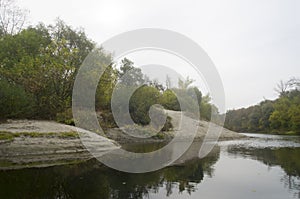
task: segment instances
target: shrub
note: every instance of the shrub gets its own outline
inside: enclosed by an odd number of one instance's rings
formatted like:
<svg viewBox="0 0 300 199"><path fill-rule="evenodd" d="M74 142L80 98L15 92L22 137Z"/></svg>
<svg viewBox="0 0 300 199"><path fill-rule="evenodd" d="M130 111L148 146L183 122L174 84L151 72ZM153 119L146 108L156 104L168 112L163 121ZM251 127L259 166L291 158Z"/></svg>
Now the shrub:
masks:
<svg viewBox="0 0 300 199"><path fill-rule="evenodd" d="M25 118L32 117L35 113L35 101L33 97L29 94L25 92L24 88L18 85L13 84L6 81L0 77L0 119L13 118Z"/></svg>
<svg viewBox="0 0 300 199"><path fill-rule="evenodd" d="M166 121L161 131L168 131L173 130L173 126L171 122L172 118L169 116L167 116Z"/></svg>
<svg viewBox="0 0 300 199"><path fill-rule="evenodd" d="M56 114L56 121L62 123L69 125L73 125L74 126L75 124L72 113L72 109L70 108L69 108L64 111Z"/></svg>
<svg viewBox="0 0 300 199"><path fill-rule="evenodd" d="M142 86L134 92L130 100L129 105L129 111L134 122L138 124L145 125L149 124L150 123L149 110L151 106L157 104L160 96L160 92L156 88L149 86Z"/></svg>

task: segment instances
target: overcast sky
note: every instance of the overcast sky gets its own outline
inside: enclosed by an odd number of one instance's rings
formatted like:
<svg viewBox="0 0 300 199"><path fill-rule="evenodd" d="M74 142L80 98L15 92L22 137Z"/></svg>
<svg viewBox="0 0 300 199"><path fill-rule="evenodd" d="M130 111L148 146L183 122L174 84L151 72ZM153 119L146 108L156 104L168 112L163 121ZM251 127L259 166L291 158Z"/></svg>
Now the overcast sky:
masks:
<svg viewBox="0 0 300 199"><path fill-rule="evenodd" d="M73 27L83 27L90 38L98 43L101 43L113 36L129 30L141 28L162 28L172 30L185 35L199 44L208 54L216 65L222 79L226 96L226 107L230 109L235 108L245 107L259 103L263 99L274 99L277 95L273 89L280 80L287 80L293 76L300 77L300 0L209 0L205 1L195 0L125 0L75 0L69 1L55 0L47 1L25 0L18 0L19 5L30 10L29 19L31 24L35 24L40 21L49 24L59 17Z"/></svg>

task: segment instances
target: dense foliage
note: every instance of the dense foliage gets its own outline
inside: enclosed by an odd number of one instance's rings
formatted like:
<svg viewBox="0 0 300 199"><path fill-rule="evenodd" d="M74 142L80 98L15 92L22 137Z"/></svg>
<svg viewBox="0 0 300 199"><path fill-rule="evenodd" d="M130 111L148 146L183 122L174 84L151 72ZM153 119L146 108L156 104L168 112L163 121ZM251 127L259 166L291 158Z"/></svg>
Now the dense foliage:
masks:
<svg viewBox="0 0 300 199"><path fill-rule="evenodd" d="M156 81L151 80L143 74L140 68L134 66L133 62L125 57L120 63L114 63L112 55L106 52L87 37L84 31L80 29L75 29L58 19L54 25L47 25L41 24L25 28L20 24L9 24L13 21L5 21L4 18L0 18L1 25L7 23L8 26L0 26L0 120L9 118L52 119L69 124L73 124L71 105L72 105L72 89L77 72L87 56L92 54L102 59L94 59L95 63L88 63L95 66L93 70L85 71L87 83L95 80L99 71L104 72L98 83L95 98L95 108L103 125L109 127L115 126L111 108L112 95L116 86L121 85L120 92L123 96L117 97L116 103L122 104L125 96L131 88L135 90L130 98L129 107L130 115L134 122L145 126L150 123L149 109L154 105L159 104L166 109L188 112L192 115L196 115L200 108L202 118L209 121L213 105L210 102L209 96L202 97L200 90L196 87L192 87L193 80L187 78L183 80L179 79L177 88L172 88L167 84L168 89ZM164 128L171 127L170 118L166 118L168 122ZM25 13L19 13L19 17L24 20ZM15 12L3 13L8 17ZM10 4L11 9L18 8Z"/></svg>
<svg viewBox="0 0 300 199"><path fill-rule="evenodd" d="M16 95L20 95L20 89L28 95L33 99L26 98L31 102L31 108L27 111L27 115L31 115L38 118L49 119L54 119L57 113L65 111L71 104L71 98L72 88L76 71L80 65L80 63L91 49L94 48L94 44L88 39L82 31L77 31L66 25L62 21L58 20L55 26L50 26L46 27L42 24L35 27L30 27L21 31L20 33L13 35L5 35L1 37L0 44L0 80L2 84L9 84L12 92ZM1 118L12 117L23 117L24 115L13 111L1 114ZM28 108L26 100L24 98L22 104ZM0 100L6 100L5 97Z"/></svg>
<svg viewBox="0 0 300 199"><path fill-rule="evenodd" d="M27 118L56 119L61 122L72 124L71 100L72 89L76 73L86 55L95 48L95 44L87 38L82 30L74 30L59 19L55 25L46 26L42 24L35 27L29 27L14 35L7 34L1 36L0 45L0 58L1 62L0 71L1 119L10 118ZM96 110L101 112L103 119L108 126L114 126L111 111L111 99L113 90L117 83L120 82L127 87L140 85L144 85L135 91L130 101L129 107L131 116L135 122L144 125L148 124L150 120L148 112L151 106L155 104L161 104L164 108L177 111L181 110L191 112L198 111L194 107L202 107L202 118L210 120L210 109L211 105L207 96L202 99L202 94L197 87L189 87L193 81L188 78L185 80L179 80L178 88L171 88L167 89L162 85L154 81L150 81L141 71L139 68L135 67L133 62L125 58L118 67L112 62L112 58L110 54L104 53L103 49L98 48L97 52L101 57L102 62L97 64L101 67L108 66L99 80L96 96ZM129 74L126 78L122 78L125 74ZM181 100L181 105L178 101L178 96Z"/></svg>
<svg viewBox="0 0 300 199"><path fill-rule="evenodd" d="M240 109L236 110L231 110L227 112L226 116L225 127L235 131L242 132L259 132L272 133L295 134L300 134L300 97L299 82L293 77L293 84L291 89L287 90L288 86L285 85L286 89L279 89L280 93L279 98L273 101L267 100L263 101L258 105ZM290 79L287 83L292 81Z"/></svg>

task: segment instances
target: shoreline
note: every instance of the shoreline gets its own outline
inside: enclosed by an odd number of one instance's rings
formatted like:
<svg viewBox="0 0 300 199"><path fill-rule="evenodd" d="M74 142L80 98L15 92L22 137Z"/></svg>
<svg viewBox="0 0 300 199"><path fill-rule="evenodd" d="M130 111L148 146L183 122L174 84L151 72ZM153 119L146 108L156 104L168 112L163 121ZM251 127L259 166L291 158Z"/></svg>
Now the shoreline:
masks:
<svg viewBox="0 0 300 199"><path fill-rule="evenodd" d="M300 133L297 133L293 131L290 131L286 132L277 132L279 133L273 132L274 133L270 132L236 132L239 133L244 134L242 133L251 134L262 134L271 135L275 135L290 136L300 136Z"/></svg>
<svg viewBox="0 0 300 199"><path fill-rule="evenodd" d="M11 120L5 123L0 123L0 170L40 167L45 167L66 164L72 164L92 159L93 157L85 146L89 146L88 148L99 155L109 152L111 150L119 149L122 145L136 143L134 144L153 143L166 143L172 140L176 132L180 130L178 124L178 120L180 113L176 112L167 112L173 119L174 130L162 133L162 135L155 138L143 139L131 137L124 133L119 129L109 129L106 133L106 137L101 136L83 129L51 121L23 120ZM198 125L198 131L193 142L202 142L207 130L209 123L204 121L197 123L192 119L187 117L187 121L194 125ZM219 140L231 140L247 138L247 136L225 129L223 130ZM189 137L188 128L183 128L184 132ZM182 136L182 142L186 137Z"/></svg>

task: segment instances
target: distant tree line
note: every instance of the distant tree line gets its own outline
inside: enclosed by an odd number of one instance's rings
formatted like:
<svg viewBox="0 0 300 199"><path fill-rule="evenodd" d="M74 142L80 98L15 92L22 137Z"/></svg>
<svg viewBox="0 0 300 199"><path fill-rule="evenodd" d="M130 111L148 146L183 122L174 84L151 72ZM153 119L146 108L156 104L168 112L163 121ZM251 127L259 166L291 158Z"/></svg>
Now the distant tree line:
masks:
<svg viewBox="0 0 300 199"><path fill-rule="evenodd" d="M260 132L269 133L292 134L300 134L300 80L296 78L292 78L286 82L281 81L275 89L279 94L278 99L272 101L270 100L266 100L257 105L246 108L235 110L231 110L226 113L225 127L235 131L242 132Z"/></svg>

